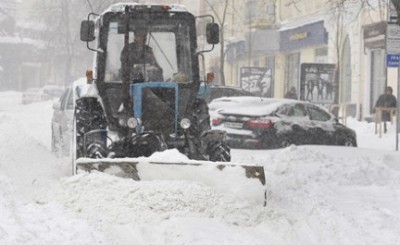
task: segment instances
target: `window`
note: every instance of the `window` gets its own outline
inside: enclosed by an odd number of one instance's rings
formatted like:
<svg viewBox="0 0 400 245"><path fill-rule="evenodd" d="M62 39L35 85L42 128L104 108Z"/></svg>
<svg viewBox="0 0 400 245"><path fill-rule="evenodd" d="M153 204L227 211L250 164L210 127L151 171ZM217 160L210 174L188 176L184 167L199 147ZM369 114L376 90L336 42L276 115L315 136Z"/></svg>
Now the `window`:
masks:
<svg viewBox="0 0 400 245"><path fill-rule="evenodd" d="M62 111L65 107L66 102L70 89L67 89L67 91L66 89L62 95L59 100L60 102L60 108Z"/></svg>
<svg viewBox="0 0 400 245"><path fill-rule="evenodd" d="M315 62L318 63L327 63L328 61L328 48L326 47L322 48L319 48L315 49Z"/></svg>
<svg viewBox="0 0 400 245"><path fill-rule="evenodd" d="M270 4L266 4L266 14L274 17L275 13L275 7L273 3L268 3Z"/></svg>
<svg viewBox="0 0 400 245"><path fill-rule="evenodd" d="M298 88L298 84L299 69L300 61L300 53L293 53L286 56L286 64L285 83L285 93L292 87Z"/></svg>
<svg viewBox="0 0 400 245"><path fill-rule="evenodd" d="M306 116L306 112L304 106L300 104L295 104L292 108L292 110L290 112L290 116L297 117L304 117Z"/></svg>
<svg viewBox="0 0 400 245"><path fill-rule="evenodd" d="M246 5L246 11L245 18L247 21L251 21L256 16L257 10L257 1L251 0L252 1L248 1Z"/></svg>
<svg viewBox="0 0 400 245"><path fill-rule="evenodd" d="M264 94L262 95L265 97L270 97L270 98L274 97L274 88L275 64L275 60L274 56L267 56L265 59L265 66L270 69L270 73L266 74L265 80L266 78L266 89Z"/></svg>
<svg viewBox="0 0 400 245"><path fill-rule="evenodd" d="M68 92L68 97L66 109L68 110L72 110L73 108L73 103L74 105L73 100L73 94L71 91L69 94Z"/></svg>
<svg viewBox="0 0 400 245"><path fill-rule="evenodd" d="M128 59L131 63L129 68L131 73L131 79L142 79L145 81L169 81L183 83L192 81L192 54L190 38L190 29L188 24L178 19L170 19L156 18L152 19L148 16L145 16L148 20L145 30L146 37L145 39L146 45L151 49L135 48L132 47L138 47L130 44L130 49L136 52L125 52L130 54ZM125 34L119 30L121 24L117 17L116 19L109 22L108 29L106 53L106 70L104 77L104 82L121 83L122 77L122 62L125 58L121 57L122 50L129 51L124 46L124 42ZM133 43L138 32L138 28L135 23L142 23L133 20L129 25L130 30L129 35L129 43ZM135 59L143 62L132 62L132 57L144 57ZM141 50L152 50L148 52L141 51Z"/></svg>
<svg viewBox="0 0 400 245"><path fill-rule="evenodd" d="M310 106L309 105L308 110L310 114L310 118L311 120L320 121L328 121L331 117L328 113L319 108L315 106Z"/></svg>

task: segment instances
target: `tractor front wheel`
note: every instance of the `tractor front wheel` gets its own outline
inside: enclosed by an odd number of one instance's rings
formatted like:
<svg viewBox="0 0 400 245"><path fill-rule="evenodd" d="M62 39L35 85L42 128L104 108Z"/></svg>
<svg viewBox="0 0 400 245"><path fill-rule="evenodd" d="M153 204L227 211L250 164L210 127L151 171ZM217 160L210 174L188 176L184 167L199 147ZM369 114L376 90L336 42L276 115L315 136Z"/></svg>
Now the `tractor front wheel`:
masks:
<svg viewBox="0 0 400 245"><path fill-rule="evenodd" d="M83 157L91 157L84 154L89 152L92 157L96 156L96 157L100 156L97 153L93 152L93 148L88 151L90 149L84 149L84 147L88 147L92 145L93 142L84 142L85 134L93 130L105 129L107 125L106 119L102 108L100 104L97 100L97 98L81 98L76 100L75 113L75 127L74 131L76 137L72 137L76 139L76 158ZM103 155L103 152L99 152L99 154Z"/></svg>

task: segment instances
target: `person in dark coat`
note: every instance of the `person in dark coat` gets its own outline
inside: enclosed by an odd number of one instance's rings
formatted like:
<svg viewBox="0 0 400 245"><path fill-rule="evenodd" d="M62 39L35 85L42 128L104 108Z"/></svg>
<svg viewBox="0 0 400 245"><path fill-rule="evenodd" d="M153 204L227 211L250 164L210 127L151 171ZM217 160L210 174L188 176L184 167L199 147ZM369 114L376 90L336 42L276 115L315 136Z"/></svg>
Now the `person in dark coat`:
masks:
<svg viewBox="0 0 400 245"><path fill-rule="evenodd" d="M393 91L392 87L388 86L386 89L384 94L380 95L376 103L375 107L392 108L396 108L397 104L397 102L396 98L393 94L392 95ZM384 111L383 113L382 111L382 120L384 123L384 130L385 134L387 132L386 121L390 121L391 117L389 112Z"/></svg>
<svg viewBox="0 0 400 245"><path fill-rule="evenodd" d="M298 98L296 91L296 88L295 87L291 87L289 91L285 94L284 98L290 99L294 99L297 100Z"/></svg>
<svg viewBox="0 0 400 245"><path fill-rule="evenodd" d="M140 73L145 71L135 71L135 65L140 64L147 64L156 68L156 76L158 81L162 81L162 69L158 64L156 60L151 47L146 44L147 37L147 33L145 29L140 29L134 32L134 41L127 46L125 46L121 52L121 56L120 57L122 66L126 61L130 62L126 65L129 69L131 74L131 78L133 77L135 78L140 77L135 73ZM145 74L140 74L143 75Z"/></svg>

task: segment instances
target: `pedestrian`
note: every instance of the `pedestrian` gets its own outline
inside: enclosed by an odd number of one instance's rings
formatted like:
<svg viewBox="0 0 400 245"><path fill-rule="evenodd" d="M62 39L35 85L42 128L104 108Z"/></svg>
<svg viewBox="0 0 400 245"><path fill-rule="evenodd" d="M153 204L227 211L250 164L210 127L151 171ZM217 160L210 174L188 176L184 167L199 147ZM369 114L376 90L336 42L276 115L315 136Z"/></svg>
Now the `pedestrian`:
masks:
<svg viewBox="0 0 400 245"><path fill-rule="evenodd" d="M390 108L396 108L397 104L397 102L396 98L393 94L392 95L393 91L392 87L388 86L387 88L386 86L385 93L381 95L380 95L376 103L375 108L377 107ZM387 132L386 121L389 121L391 118L390 112L384 111L383 111L381 115L382 120L384 123L384 133L386 133Z"/></svg>
<svg viewBox="0 0 400 245"><path fill-rule="evenodd" d="M285 94L284 98L290 99L294 99L297 100L298 98L296 91L296 88L293 86L292 86L289 91Z"/></svg>

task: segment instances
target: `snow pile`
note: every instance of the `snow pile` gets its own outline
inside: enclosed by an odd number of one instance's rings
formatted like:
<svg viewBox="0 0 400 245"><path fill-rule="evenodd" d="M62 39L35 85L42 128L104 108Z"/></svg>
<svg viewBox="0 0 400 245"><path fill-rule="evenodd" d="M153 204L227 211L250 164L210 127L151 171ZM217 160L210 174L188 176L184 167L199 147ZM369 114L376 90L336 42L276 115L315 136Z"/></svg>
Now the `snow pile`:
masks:
<svg viewBox="0 0 400 245"><path fill-rule="evenodd" d="M251 206L243 206L234 199L217 193L211 188L201 183L181 181L143 181L137 182L130 179L124 179L102 173L92 173L90 174L82 174L62 180L63 190L57 197L59 201L95 225L97 229L112 237L117 237L118 242L129 241L138 244L185 244L195 238L185 233L193 233L192 229L176 230L176 226L186 227L177 220L184 220L194 226L198 223L206 226L210 222L217 226L221 226L228 230L236 226L250 226L260 223L263 219L265 210L261 205L257 207ZM210 240L206 231L196 237L207 244L218 244L218 240ZM241 244L246 241L241 237L231 240L232 244ZM121 232L121 227L130 233L115 234L115 230ZM187 237L185 239L181 238L181 234ZM170 243L165 241L171 238ZM221 236L226 237L227 233Z"/></svg>
<svg viewBox="0 0 400 245"><path fill-rule="evenodd" d="M15 190L12 185L11 180L3 175L0 175L0 244L96 244L106 240L103 234L99 233L91 228L84 220L79 220L73 212L64 208L58 202L44 203L34 203L32 202L24 203L15 198Z"/></svg>
<svg viewBox="0 0 400 245"><path fill-rule="evenodd" d="M269 207L284 216L289 218L294 236L292 241L286 244L399 244L400 240L398 233L400 229L400 200L392 196L400 196L400 155L396 154L371 156L359 156L349 153L348 149L341 147L321 147L322 151L303 147L296 147L292 146L276 153L271 159L268 169L273 172L269 175ZM322 152L327 150L333 153Z"/></svg>
<svg viewBox="0 0 400 245"><path fill-rule="evenodd" d="M6 109L11 106L15 106L16 105L21 104L22 97L22 93L20 92L12 91L8 91L6 92L1 92L0 95L0 112Z"/></svg>

